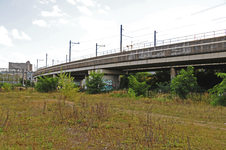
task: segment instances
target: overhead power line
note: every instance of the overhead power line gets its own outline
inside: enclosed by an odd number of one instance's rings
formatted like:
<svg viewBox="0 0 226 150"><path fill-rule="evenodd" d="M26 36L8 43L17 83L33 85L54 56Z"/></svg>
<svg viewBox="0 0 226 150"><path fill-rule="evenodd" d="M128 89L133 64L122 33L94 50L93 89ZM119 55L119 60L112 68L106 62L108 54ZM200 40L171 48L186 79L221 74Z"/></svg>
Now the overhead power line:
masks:
<svg viewBox="0 0 226 150"><path fill-rule="evenodd" d="M226 2L224 3L210 7L206 9L204 9L200 11L195 12L188 15L186 15L182 17L177 18L176 20L180 20L185 18L189 16L193 16L207 11L214 9L221 6L226 5Z"/></svg>

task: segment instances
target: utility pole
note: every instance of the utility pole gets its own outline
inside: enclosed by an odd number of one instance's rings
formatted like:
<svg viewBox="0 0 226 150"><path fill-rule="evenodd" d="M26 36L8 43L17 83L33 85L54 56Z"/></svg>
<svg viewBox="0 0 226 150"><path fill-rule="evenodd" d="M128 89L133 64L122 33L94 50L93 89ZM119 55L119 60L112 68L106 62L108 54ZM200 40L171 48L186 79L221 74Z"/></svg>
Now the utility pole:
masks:
<svg viewBox="0 0 226 150"><path fill-rule="evenodd" d="M52 59L52 67L54 64L54 59Z"/></svg>
<svg viewBox="0 0 226 150"><path fill-rule="evenodd" d="M155 29L154 34L154 47L156 47L156 33L157 33Z"/></svg>
<svg viewBox="0 0 226 150"><path fill-rule="evenodd" d="M120 52L122 52L122 26L121 24L120 33Z"/></svg>
<svg viewBox="0 0 226 150"><path fill-rule="evenodd" d="M67 54L66 56L66 64L67 62Z"/></svg>
<svg viewBox="0 0 226 150"><path fill-rule="evenodd" d="M69 62L71 62L71 39L69 42Z"/></svg>
<svg viewBox="0 0 226 150"><path fill-rule="evenodd" d="M48 56L46 52L46 68L47 66L47 56Z"/></svg>
<svg viewBox="0 0 226 150"><path fill-rule="evenodd" d="M105 45L98 45L96 42L96 58L97 56L97 52L98 46L101 47L105 47Z"/></svg>
<svg viewBox="0 0 226 150"><path fill-rule="evenodd" d="M22 69L22 86L24 86L24 69Z"/></svg>
<svg viewBox="0 0 226 150"><path fill-rule="evenodd" d="M37 59L37 71L38 69L38 61L45 61L43 59L39 59L41 60Z"/></svg>
<svg viewBox="0 0 226 150"><path fill-rule="evenodd" d="M77 43L71 42L71 39L69 42L69 62L71 62L71 44L81 44L79 42Z"/></svg>

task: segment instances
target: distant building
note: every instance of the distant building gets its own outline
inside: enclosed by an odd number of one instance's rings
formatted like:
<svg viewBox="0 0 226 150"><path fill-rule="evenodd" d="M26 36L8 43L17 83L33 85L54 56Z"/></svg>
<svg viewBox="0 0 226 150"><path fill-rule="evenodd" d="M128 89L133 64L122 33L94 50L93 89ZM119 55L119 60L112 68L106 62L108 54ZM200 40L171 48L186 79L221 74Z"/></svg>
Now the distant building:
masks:
<svg viewBox="0 0 226 150"><path fill-rule="evenodd" d="M9 69L24 69L24 71L32 71L32 64L30 64L30 61L25 62L27 63L17 63L9 62Z"/></svg>

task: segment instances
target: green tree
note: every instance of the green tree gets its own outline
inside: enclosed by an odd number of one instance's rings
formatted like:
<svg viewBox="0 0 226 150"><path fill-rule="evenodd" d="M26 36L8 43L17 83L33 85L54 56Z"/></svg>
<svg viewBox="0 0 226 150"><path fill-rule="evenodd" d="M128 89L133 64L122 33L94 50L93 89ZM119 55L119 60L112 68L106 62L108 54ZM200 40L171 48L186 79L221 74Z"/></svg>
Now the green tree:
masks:
<svg viewBox="0 0 226 150"><path fill-rule="evenodd" d="M96 71L90 71L92 72L88 75L90 76L86 78L86 82L85 86L87 86L88 90L87 88L87 93L91 94L95 94L99 93L104 90L105 90L105 86L106 84L104 82L104 73L100 73L100 71L94 72Z"/></svg>
<svg viewBox="0 0 226 150"><path fill-rule="evenodd" d="M219 77L223 79L222 82L216 85L211 89L208 91L212 94L211 98L212 100L211 105L221 105L226 106L226 94L225 96L226 88L226 73L216 73L217 77Z"/></svg>
<svg viewBox="0 0 226 150"><path fill-rule="evenodd" d="M190 92L195 92L198 86L196 77L194 77L194 68L192 66L188 66L187 69L187 71L183 69L182 68L178 76L173 79L171 83L171 86L170 86L173 92L174 93L178 94L180 98L185 99L189 93Z"/></svg>
<svg viewBox="0 0 226 150"><path fill-rule="evenodd" d="M61 87L61 93L64 97L66 100L66 98L70 98L74 96L79 90L79 89L75 84L73 81L74 81L74 77L71 77L70 72L68 75L65 71L63 74L62 70L59 76L59 84Z"/></svg>
<svg viewBox="0 0 226 150"><path fill-rule="evenodd" d="M132 75L131 75L128 77L129 81L129 88L131 88L136 94L134 95L138 96L142 95L145 96L147 91L149 87L146 83L144 80L144 82L140 82Z"/></svg>
<svg viewBox="0 0 226 150"><path fill-rule="evenodd" d="M53 78L53 77L42 76L44 77L38 77L38 81L35 87L35 89L39 92L47 92L45 93L49 92L56 91L58 86L58 82L59 78L57 77Z"/></svg>

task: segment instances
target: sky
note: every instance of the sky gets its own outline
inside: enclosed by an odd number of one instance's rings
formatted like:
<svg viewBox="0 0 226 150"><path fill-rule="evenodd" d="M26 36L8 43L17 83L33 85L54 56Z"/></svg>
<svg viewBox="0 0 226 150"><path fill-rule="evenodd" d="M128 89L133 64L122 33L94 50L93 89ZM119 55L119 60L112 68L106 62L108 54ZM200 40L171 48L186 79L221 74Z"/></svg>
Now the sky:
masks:
<svg viewBox="0 0 226 150"><path fill-rule="evenodd" d="M98 47L98 55L115 50L120 48L120 27L122 24L123 30L123 49L128 49L127 45L133 45L139 47L147 43L153 42L155 29L157 33L157 42L165 42L169 39L186 36L187 37L197 37L198 33L210 32L204 35L213 35L219 33L226 34L226 0L134 0L0 0L0 68L8 68L8 62L23 62L30 61L35 71L38 58L38 67L42 67L46 65L46 53L47 55L47 65L59 63L64 63L69 54L69 41L81 44L72 44L71 59L75 60L95 55L96 45L105 45L105 47Z"/></svg>

